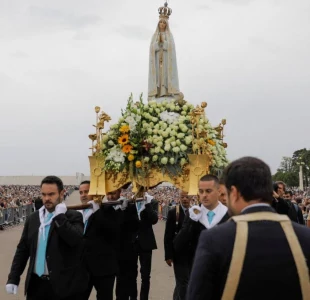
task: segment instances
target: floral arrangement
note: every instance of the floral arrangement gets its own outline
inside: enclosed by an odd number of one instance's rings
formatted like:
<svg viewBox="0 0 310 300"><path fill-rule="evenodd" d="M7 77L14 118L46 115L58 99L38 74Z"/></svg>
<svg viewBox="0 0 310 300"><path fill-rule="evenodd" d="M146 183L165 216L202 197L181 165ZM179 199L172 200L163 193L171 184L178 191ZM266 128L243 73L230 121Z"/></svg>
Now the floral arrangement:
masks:
<svg viewBox="0 0 310 300"><path fill-rule="evenodd" d="M134 103L132 95L128 101L125 111L122 110L122 115L118 122L110 127L110 130L103 136L101 148L102 148L102 154L105 158L105 171L120 172L125 169L141 175L145 169L155 167L174 176L180 174L184 165L188 163L188 154L195 153L197 146L192 143L193 140L191 118L190 114L194 107L192 104L187 103L180 105L174 102L167 102L157 103L155 100L144 104L141 96L139 102ZM209 152L212 159L211 166L211 171L216 172L222 169L226 166L228 162L226 156L225 145L222 141L216 128L213 128L207 118L200 118L198 128L206 132L206 138Z"/></svg>

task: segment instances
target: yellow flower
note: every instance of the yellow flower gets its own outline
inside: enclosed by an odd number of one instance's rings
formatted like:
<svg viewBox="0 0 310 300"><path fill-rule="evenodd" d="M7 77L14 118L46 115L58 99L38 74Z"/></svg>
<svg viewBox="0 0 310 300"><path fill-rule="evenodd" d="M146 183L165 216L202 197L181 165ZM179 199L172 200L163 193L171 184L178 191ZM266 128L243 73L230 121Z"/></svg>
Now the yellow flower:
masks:
<svg viewBox="0 0 310 300"><path fill-rule="evenodd" d="M118 138L118 143L123 146L124 145L126 145L128 143L129 139L129 138L128 134L125 134L121 136Z"/></svg>
<svg viewBox="0 0 310 300"><path fill-rule="evenodd" d="M216 142L212 140L209 139L208 142L210 145L215 146L216 144Z"/></svg>
<svg viewBox="0 0 310 300"><path fill-rule="evenodd" d="M128 156L128 160L131 161L133 161L135 157L133 156L135 155L129 154Z"/></svg>
<svg viewBox="0 0 310 300"><path fill-rule="evenodd" d="M136 164L136 168L141 168L142 166L142 165L141 161L136 161L135 166Z"/></svg>
<svg viewBox="0 0 310 300"><path fill-rule="evenodd" d="M120 127L119 131L122 133L128 133L129 131L130 130L128 125L124 125Z"/></svg>
<svg viewBox="0 0 310 300"><path fill-rule="evenodd" d="M129 153L132 149L133 148L132 145L126 144L128 145L123 146L122 151L124 153Z"/></svg>

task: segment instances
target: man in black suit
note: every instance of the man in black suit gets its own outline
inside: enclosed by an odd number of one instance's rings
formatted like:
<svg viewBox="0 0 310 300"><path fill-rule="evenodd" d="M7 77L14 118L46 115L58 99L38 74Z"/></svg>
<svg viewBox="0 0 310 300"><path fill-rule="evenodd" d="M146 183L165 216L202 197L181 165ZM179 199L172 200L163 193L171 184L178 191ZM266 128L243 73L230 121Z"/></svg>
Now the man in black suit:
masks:
<svg viewBox="0 0 310 300"><path fill-rule="evenodd" d="M234 217L228 222L209 231L205 231L201 234L188 290L188 300L245 299L257 300L290 299L308 299L310 293L309 278L310 256L310 230L292 221L287 216L277 214L271 206L273 190L271 172L268 166L261 160L251 157L244 157L233 162L226 168L223 174L223 178L228 191L228 209Z"/></svg>
<svg viewBox="0 0 310 300"><path fill-rule="evenodd" d="M118 257L120 233L120 228L121 222L120 217L113 206L100 206L92 200L93 196L89 195L90 181L83 181L80 185L79 189L80 199L82 204L91 203L93 207L82 211L85 229L84 230L85 254L84 259L90 278L88 288L84 294L82 300L88 300L94 286L96 290L98 300L113 300L113 289L116 276L118 269Z"/></svg>
<svg viewBox="0 0 310 300"><path fill-rule="evenodd" d="M189 278L190 269L188 255L187 251L183 251L183 253L178 253L178 255L174 252L173 241L175 237L178 233L182 227L183 222L184 218L190 207L190 198L187 192L180 191L180 204L170 210L169 210L167 218L164 238L165 254L165 260L169 267L173 265L175 277L176 284L173 296L173 300L185 300L186 294Z"/></svg>
<svg viewBox="0 0 310 300"><path fill-rule="evenodd" d="M189 210L189 215L185 219L182 228L174 240L174 247L176 254L187 251L190 261L190 265L192 265L198 242L199 237L202 231L209 229L228 220L229 216L227 212L227 207L222 204L219 200L219 179L213 175L205 175L200 179L198 187L198 193L201 204L200 206L192 206Z"/></svg>
<svg viewBox="0 0 310 300"><path fill-rule="evenodd" d="M21 239L17 247L8 279L6 289L9 294L16 294L20 279L29 258L30 259L25 286L25 294L27 294L27 300L54 300L63 299L70 300L79 299L79 294L85 290L87 286L88 276L82 265L83 239L83 221L82 216L79 212L73 211L67 211L66 205L62 203L64 190L62 181L58 177L52 176L47 176L41 183L41 193L44 206L29 216L25 224Z"/></svg>
<svg viewBox="0 0 310 300"><path fill-rule="evenodd" d="M149 295L151 267L152 263L152 251L158 248L157 247L155 237L152 226L158 222L158 202L147 194L145 201L137 203L128 203L127 207L123 212L123 221L121 231L121 244L119 265L120 269L119 275L117 277L117 283L116 292L117 300L137 300L138 296L137 288L138 266L138 259L140 262L141 283L140 296L140 300L147 300ZM109 194L107 199L112 198L116 200L120 199L121 190L118 190Z"/></svg>
<svg viewBox="0 0 310 300"><path fill-rule="evenodd" d="M285 191L284 195L283 197L286 202L292 207L292 211L293 209L295 214L296 215L294 220L293 218L292 221L296 221L298 223L303 225L305 224L302 212L300 208L297 203L293 202L293 192L291 191Z"/></svg>

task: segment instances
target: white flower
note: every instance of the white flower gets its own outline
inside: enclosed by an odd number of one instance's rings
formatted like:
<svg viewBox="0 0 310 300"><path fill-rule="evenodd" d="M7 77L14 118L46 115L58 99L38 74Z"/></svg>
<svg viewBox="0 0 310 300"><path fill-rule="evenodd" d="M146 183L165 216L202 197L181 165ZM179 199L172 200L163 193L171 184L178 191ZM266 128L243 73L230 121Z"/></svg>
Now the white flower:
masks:
<svg viewBox="0 0 310 300"><path fill-rule="evenodd" d="M187 146L186 146L182 144L180 147L181 151L185 152L187 150Z"/></svg>
<svg viewBox="0 0 310 300"><path fill-rule="evenodd" d="M183 139L185 136L185 134L184 133L181 133L177 134L177 136L179 139Z"/></svg>
<svg viewBox="0 0 310 300"><path fill-rule="evenodd" d="M136 127L136 123L137 124L135 120L132 116L127 116L129 117L126 117L125 121L127 122L131 131L134 131Z"/></svg>
<svg viewBox="0 0 310 300"><path fill-rule="evenodd" d="M108 143L108 145L113 146L114 144L115 143L111 140L109 140Z"/></svg>
<svg viewBox="0 0 310 300"><path fill-rule="evenodd" d="M174 141L170 143L172 144L171 145L172 147L176 147L176 142Z"/></svg>
<svg viewBox="0 0 310 300"><path fill-rule="evenodd" d="M173 130L170 132L170 136L176 136L177 134L175 130Z"/></svg>
<svg viewBox="0 0 310 300"><path fill-rule="evenodd" d="M177 113L173 112L163 111L160 115L161 120L162 120L168 123L168 124L172 124L174 122L178 119L180 115Z"/></svg>
<svg viewBox="0 0 310 300"><path fill-rule="evenodd" d="M150 158L148 157L144 157L144 162L149 162Z"/></svg>
<svg viewBox="0 0 310 300"><path fill-rule="evenodd" d="M168 134L165 130L162 134L163 137L167 138L168 136Z"/></svg>
<svg viewBox="0 0 310 300"><path fill-rule="evenodd" d="M178 147L174 147L172 150L173 152L178 153L180 152L180 148Z"/></svg>
<svg viewBox="0 0 310 300"><path fill-rule="evenodd" d="M152 158L152 161L155 162L158 160L158 156L156 155L155 154Z"/></svg>
<svg viewBox="0 0 310 300"><path fill-rule="evenodd" d="M172 156L169 160L170 164L174 164L175 162L175 160Z"/></svg>
<svg viewBox="0 0 310 300"><path fill-rule="evenodd" d="M155 147L155 151L154 149L155 153L160 153L161 149L160 147Z"/></svg>
<svg viewBox="0 0 310 300"><path fill-rule="evenodd" d="M163 157L161 160L161 162L164 166L165 165L168 163L168 158L167 157Z"/></svg>
<svg viewBox="0 0 310 300"><path fill-rule="evenodd" d="M164 148L165 151L170 151L171 149L171 145L170 144L166 144Z"/></svg>
<svg viewBox="0 0 310 300"><path fill-rule="evenodd" d="M180 164L182 165L180 166L184 166L187 162L185 158L181 158Z"/></svg>
<svg viewBox="0 0 310 300"><path fill-rule="evenodd" d="M116 146L114 146L109 152L109 153L106 158L106 160L111 160L115 162L125 163L125 154Z"/></svg>

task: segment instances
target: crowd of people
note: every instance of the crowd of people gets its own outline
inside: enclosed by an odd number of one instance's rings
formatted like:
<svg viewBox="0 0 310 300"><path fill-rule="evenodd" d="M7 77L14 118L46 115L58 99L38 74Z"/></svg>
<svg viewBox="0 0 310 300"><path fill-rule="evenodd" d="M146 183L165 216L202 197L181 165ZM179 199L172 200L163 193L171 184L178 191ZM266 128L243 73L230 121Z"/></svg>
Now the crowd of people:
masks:
<svg viewBox="0 0 310 300"><path fill-rule="evenodd" d="M307 299L310 287L309 282L301 279L307 278L310 265L310 249L308 245L310 230L306 228L310 203L308 192L290 188L280 181L272 183L269 167L259 159L246 157L233 162L225 170L221 179L211 174L201 177L197 189L197 196L193 196L172 186L161 185L146 192L142 200L132 201L133 192L131 188L109 192L104 202L100 204L89 194L90 181L83 181L79 187L81 204L91 203L90 207L80 211L68 210L62 200L65 192L61 180L54 176L45 178L41 185L42 207L28 218L14 258L6 287L8 294L16 294L20 278L30 256L30 260L25 289L28 300L45 299L88 300L93 287L97 293L97 299L112 300L115 292L117 300L138 300L138 260L141 276L140 300L149 299L152 258L152 251L158 248L152 227L157 223L162 208L168 207L164 237L164 259L169 267L173 267L176 283L172 300L232 299ZM10 191L19 190L10 186ZM29 236L28 232L38 232Z"/></svg>
<svg viewBox="0 0 310 300"><path fill-rule="evenodd" d="M41 195L41 189L39 185L2 185L0 188L0 230L4 230L4 228L18 224L22 221L22 217L27 215L31 212L35 210L38 202L38 207L40 207L42 202ZM77 189L77 186L71 185L65 185L64 200L71 194L74 189ZM24 208L29 205L33 207L29 210L25 210L19 211L18 208ZM14 209L12 211L9 209Z"/></svg>

